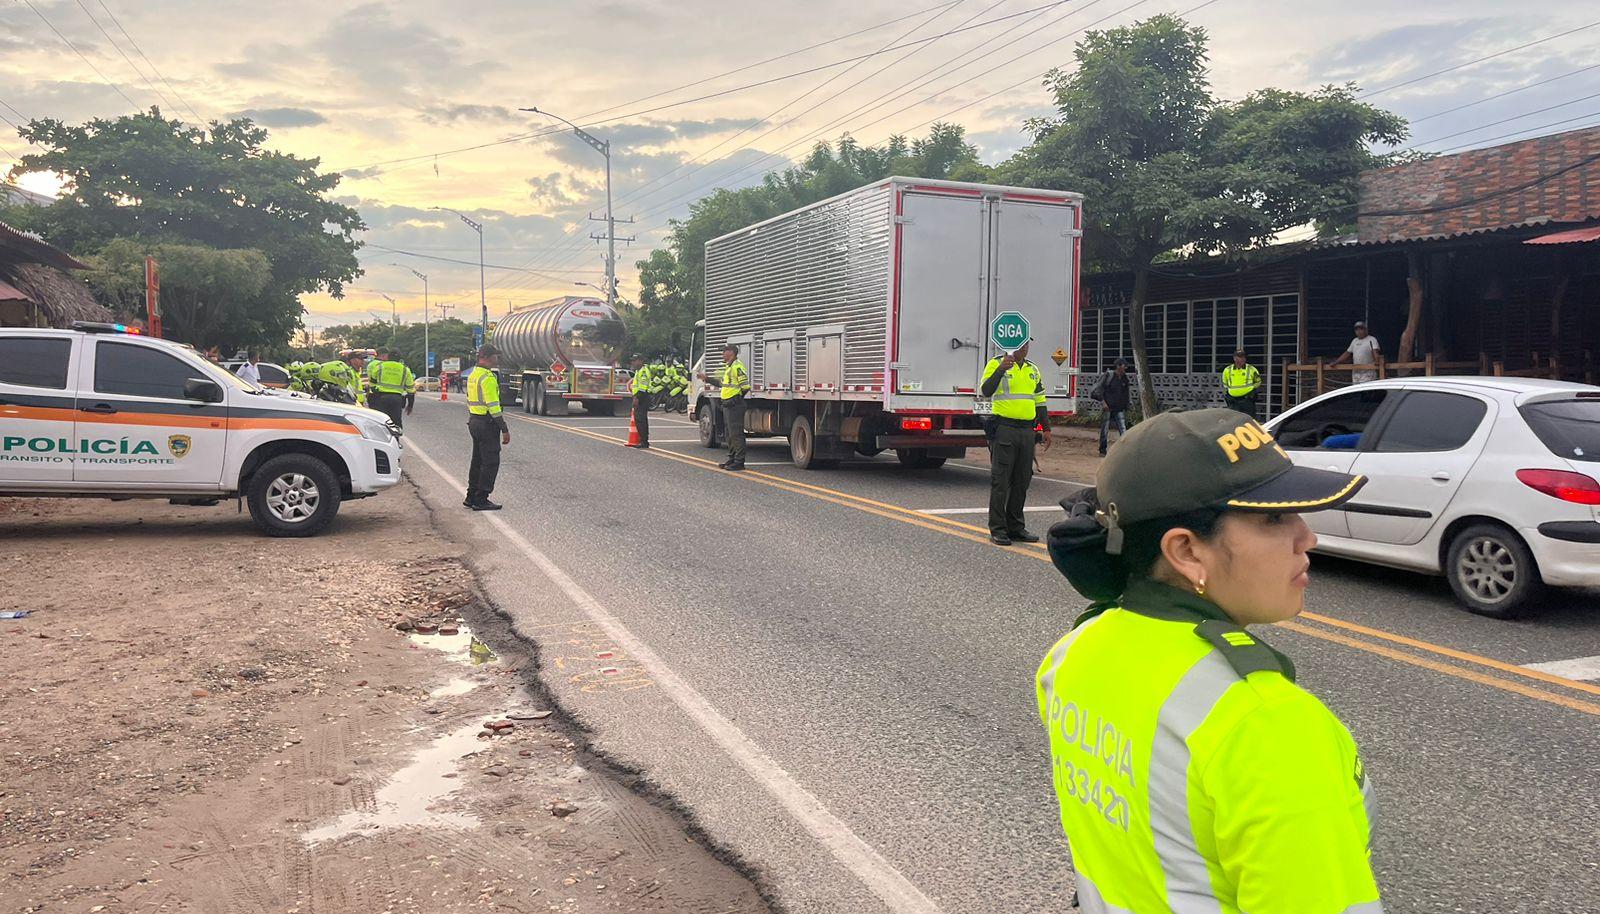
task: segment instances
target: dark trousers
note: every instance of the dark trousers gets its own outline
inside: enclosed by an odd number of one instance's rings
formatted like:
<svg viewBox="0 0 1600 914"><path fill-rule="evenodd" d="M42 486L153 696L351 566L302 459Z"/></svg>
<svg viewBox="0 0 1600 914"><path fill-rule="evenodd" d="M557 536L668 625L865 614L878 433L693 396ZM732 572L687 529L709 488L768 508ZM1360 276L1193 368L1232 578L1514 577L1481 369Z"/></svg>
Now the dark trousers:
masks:
<svg viewBox="0 0 1600 914"><path fill-rule="evenodd" d="M633 421L638 432L640 445L647 445L649 441L649 427L648 414L652 406L652 393L645 391L641 391L633 395Z"/></svg>
<svg viewBox="0 0 1600 914"><path fill-rule="evenodd" d="M372 408L384 413L398 426L403 427L404 408L405 398L403 394L374 391L368 395L368 403Z"/></svg>
<svg viewBox="0 0 1600 914"><path fill-rule="evenodd" d="M1111 427L1116 425L1119 440L1127 432L1126 417L1126 408L1115 408L1102 404L1102 418L1100 428L1099 451L1102 456L1106 454L1108 447L1108 434Z"/></svg>
<svg viewBox="0 0 1600 914"><path fill-rule="evenodd" d="M468 428L472 443L472 452L467 483L467 502L477 502L486 501L494 489L501 461L501 430L498 422L488 416L473 415L469 419Z"/></svg>
<svg viewBox="0 0 1600 914"><path fill-rule="evenodd" d="M1229 395L1224 395L1227 408L1255 417L1257 408L1257 392L1253 392L1241 397L1236 397Z"/></svg>
<svg viewBox="0 0 1600 914"><path fill-rule="evenodd" d="M725 424L725 432L728 445L730 463L741 465L745 462L746 452L745 415L747 405L744 396L740 396L720 401Z"/></svg>
<svg viewBox="0 0 1600 914"><path fill-rule="evenodd" d="M1024 511L1028 487L1031 483L1036 445L1033 424L1000 418L997 423L991 449L991 492L988 515L991 534L1016 534L1026 530Z"/></svg>

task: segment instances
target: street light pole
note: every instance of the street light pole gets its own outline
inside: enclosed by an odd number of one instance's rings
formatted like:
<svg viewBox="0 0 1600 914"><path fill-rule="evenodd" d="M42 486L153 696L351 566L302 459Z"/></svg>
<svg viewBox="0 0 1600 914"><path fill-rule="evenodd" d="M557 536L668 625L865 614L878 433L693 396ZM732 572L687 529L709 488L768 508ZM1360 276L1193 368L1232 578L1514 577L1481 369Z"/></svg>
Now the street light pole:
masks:
<svg viewBox="0 0 1600 914"><path fill-rule="evenodd" d="M488 336L488 316L486 300L485 268L484 261L484 241L483 224L454 209L448 207L434 206L433 210L449 212L454 214L477 233L479 237L480 257L480 322L482 338L487 342Z"/></svg>
<svg viewBox="0 0 1600 914"><path fill-rule="evenodd" d="M407 268L417 277L423 281L424 285L424 351L423 355L424 371L424 376L432 375L432 366L430 362L431 352L429 340L430 325L428 276L412 268Z"/></svg>
<svg viewBox="0 0 1600 914"><path fill-rule="evenodd" d="M391 347L397 342L397 330L398 324L396 299L386 293L379 294L391 304Z"/></svg>
<svg viewBox="0 0 1600 914"><path fill-rule="evenodd" d="M527 112L536 113L558 120L572 128L578 137L602 155L605 161L605 180L606 208L604 220L596 220L591 213L590 220L606 222L606 231L604 236L590 234L592 239L599 240L604 239L607 243L607 253L605 258L607 303L614 307L616 303L616 260L615 243L619 240L630 242L634 240L632 236L620 239L614 234L617 221L614 217L611 172L611 146L609 140L601 140L565 118L536 107L518 109ZM635 220L630 218L623 222L630 224Z"/></svg>

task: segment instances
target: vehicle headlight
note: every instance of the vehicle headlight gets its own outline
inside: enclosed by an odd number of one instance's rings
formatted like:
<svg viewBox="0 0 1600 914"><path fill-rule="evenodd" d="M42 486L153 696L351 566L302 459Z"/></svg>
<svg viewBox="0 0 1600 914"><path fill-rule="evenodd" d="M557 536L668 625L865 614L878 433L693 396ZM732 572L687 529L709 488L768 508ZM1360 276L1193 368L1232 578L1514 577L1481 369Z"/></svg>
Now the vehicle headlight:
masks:
<svg viewBox="0 0 1600 914"><path fill-rule="evenodd" d="M345 418L355 425L365 438L383 443L393 442L394 437L386 423L375 420L370 417L353 413L346 413Z"/></svg>

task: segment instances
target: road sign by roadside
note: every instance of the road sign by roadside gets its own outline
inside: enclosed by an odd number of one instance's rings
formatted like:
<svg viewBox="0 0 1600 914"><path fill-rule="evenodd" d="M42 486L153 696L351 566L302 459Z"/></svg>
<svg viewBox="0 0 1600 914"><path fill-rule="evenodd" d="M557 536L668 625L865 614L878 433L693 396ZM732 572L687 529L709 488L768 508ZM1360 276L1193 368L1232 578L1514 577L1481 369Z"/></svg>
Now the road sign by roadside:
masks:
<svg viewBox="0 0 1600 914"><path fill-rule="evenodd" d="M1008 353L1013 352L1029 341L1030 326L1027 318L1017 311L1006 311L996 316L991 324L991 340L998 349Z"/></svg>
<svg viewBox="0 0 1600 914"><path fill-rule="evenodd" d="M474 350L482 348L484 341L483 329L481 325L477 325L472 328Z"/></svg>
<svg viewBox="0 0 1600 914"><path fill-rule="evenodd" d="M428 372L431 373L434 367L436 359L435 358L436 354L431 351L427 353L426 360L426 367Z"/></svg>
<svg viewBox="0 0 1600 914"><path fill-rule="evenodd" d="M449 357L442 360L441 367L443 372L460 373L461 362L459 357Z"/></svg>

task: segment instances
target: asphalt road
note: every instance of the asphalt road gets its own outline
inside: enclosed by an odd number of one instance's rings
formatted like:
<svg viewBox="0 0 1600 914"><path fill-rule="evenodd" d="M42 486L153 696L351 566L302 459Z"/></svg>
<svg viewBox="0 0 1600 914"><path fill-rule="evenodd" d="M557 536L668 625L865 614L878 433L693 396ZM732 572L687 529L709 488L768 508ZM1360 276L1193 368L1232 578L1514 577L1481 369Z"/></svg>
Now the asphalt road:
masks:
<svg viewBox="0 0 1600 914"><path fill-rule="evenodd" d="M795 912L1001 912L1069 910L1070 886L1030 678L1040 658L1083 606L1036 547L994 548L985 538L986 472L953 463L938 471L905 471L890 457L809 473L787 466L784 443L752 441L747 474L720 473L688 422L656 419L651 453L625 450L626 417L511 418L512 435L495 497L507 507L491 517L459 507L469 452L463 404L426 395L409 421L405 467L443 523L472 540L489 595L540 648L547 683L593 732L597 748L642 772L683 805L713 839L742 858ZM1564 594L1527 622L1493 622L1457 610L1442 581L1319 558L1305 616L1267 636L1296 660L1302 682L1344 719L1362 746L1380 801L1374 860L1388 912L1576 912L1600 910L1600 774L1600 684L1526 670L1521 665L1600 655L1600 594ZM1029 502L1045 510L1076 487L1071 482L1039 480ZM1042 532L1055 513L1029 512L1031 526Z"/></svg>

